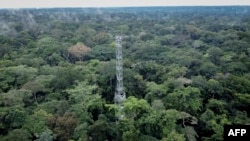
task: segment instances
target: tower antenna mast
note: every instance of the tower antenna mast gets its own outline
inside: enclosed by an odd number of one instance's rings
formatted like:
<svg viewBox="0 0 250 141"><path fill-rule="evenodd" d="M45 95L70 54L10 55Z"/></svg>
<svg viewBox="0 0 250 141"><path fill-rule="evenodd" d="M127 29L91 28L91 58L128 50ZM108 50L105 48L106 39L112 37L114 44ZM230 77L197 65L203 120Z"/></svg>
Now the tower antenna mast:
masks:
<svg viewBox="0 0 250 141"><path fill-rule="evenodd" d="M121 41L122 43L122 37L120 36L116 36L116 66L116 78L117 80L116 87L114 100L118 107L118 110L121 110L123 108L122 104L123 102L126 98L126 96L123 85L123 65L122 61L123 63L122 54L122 46ZM121 114L120 116L122 116Z"/></svg>

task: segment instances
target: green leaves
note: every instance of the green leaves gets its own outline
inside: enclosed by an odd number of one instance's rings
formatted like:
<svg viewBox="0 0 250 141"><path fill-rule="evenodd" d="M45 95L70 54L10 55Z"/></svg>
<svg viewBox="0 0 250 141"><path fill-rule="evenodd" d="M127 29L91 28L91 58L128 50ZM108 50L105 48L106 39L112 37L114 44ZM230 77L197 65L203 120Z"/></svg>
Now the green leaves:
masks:
<svg viewBox="0 0 250 141"><path fill-rule="evenodd" d="M167 135L168 136L164 138L160 141L185 141L185 139L184 134L180 134L178 133L174 130L170 131L172 132L168 132L170 133Z"/></svg>
<svg viewBox="0 0 250 141"><path fill-rule="evenodd" d="M146 86L147 86L146 90L147 94L146 93L145 99L150 102L154 100L155 99L159 99L165 96L167 92L167 87L162 84L157 84L154 82L147 82Z"/></svg>
<svg viewBox="0 0 250 141"><path fill-rule="evenodd" d="M54 52L58 51L59 47L58 42L53 38L49 36L46 36L42 37L37 41L38 53L43 57L49 56L53 54L53 52Z"/></svg>
<svg viewBox="0 0 250 141"><path fill-rule="evenodd" d="M147 102L146 100L142 99L138 99L133 96L130 97L129 96L123 104L123 111L126 117L130 119L130 118L133 119L137 119L144 115L149 113L151 111L150 106Z"/></svg>
<svg viewBox="0 0 250 141"><path fill-rule="evenodd" d="M81 121L84 122L86 122L86 120L90 120L92 115L93 120L96 120L97 116L103 111L103 102L100 95L96 93L97 86L95 85L90 85L85 81L81 82L78 82L76 86L75 87L71 89L67 89L66 91L69 95L69 103L71 104L70 111L75 112L78 117L81 117Z"/></svg>
<svg viewBox="0 0 250 141"><path fill-rule="evenodd" d="M95 85L87 85L89 84L85 81L81 82L78 82L76 86L75 87L71 89L68 89L65 91L69 94L70 100L72 103L83 103L87 104L87 103L95 100L95 98L100 99L100 97L97 93L96 95L95 92L97 88L97 86Z"/></svg>
<svg viewBox="0 0 250 141"><path fill-rule="evenodd" d="M23 126L23 129L25 129L31 133L34 134L39 134L37 135L41 134L47 130L49 128L46 126L46 122L51 116L52 118L52 115L47 113L46 111L39 109L41 110L36 111L33 115L30 115L27 117Z"/></svg>
<svg viewBox="0 0 250 141"><path fill-rule="evenodd" d="M250 105L250 94L243 94L237 93L233 95L236 97L237 101L238 102L242 104L243 105Z"/></svg>
<svg viewBox="0 0 250 141"><path fill-rule="evenodd" d="M59 67L57 70L55 76L57 76L53 78L50 83L50 87L54 88L54 90L62 90L70 87L74 84L76 80L82 80L82 76L83 75L79 74L79 71L75 69L68 67Z"/></svg>
<svg viewBox="0 0 250 141"><path fill-rule="evenodd" d="M9 125L10 128L18 128L22 127L22 126L24 123L27 116L27 114L25 110L23 108L19 107L13 107L9 108L9 109L6 115L5 114L4 123L8 125Z"/></svg>
<svg viewBox="0 0 250 141"><path fill-rule="evenodd" d="M37 75L38 71L36 68L26 66L22 65L18 65L20 66L14 66L2 68L0 68L1 73L0 74L0 81L1 79L0 86L0 91L4 91L6 92L13 87L16 88L21 88L19 87L28 81L34 79L35 75Z"/></svg>
<svg viewBox="0 0 250 141"><path fill-rule="evenodd" d="M223 84L225 85L223 86L229 89L233 92L244 93L250 93L250 80L246 77L242 76L244 77L233 75L228 75L230 76L226 79L225 79Z"/></svg>
<svg viewBox="0 0 250 141"><path fill-rule="evenodd" d="M98 120L93 123L93 124L88 127L88 135L92 137L90 138L93 138L93 140L107 140L108 138L113 139L115 138L115 130L112 126L111 123L109 123L105 115L101 114L98 116Z"/></svg>
<svg viewBox="0 0 250 141"><path fill-rule="evenodd" d="M208 82L208 92L212 97L213 98L216 96L217 97L223 93L223 88L219 82L217 80L213 79L209 79Z"/></svg>
<svg viewBox="0 0 250 141"><path fill-rule="evenodd" d="M182 88L178 89L174 91L174 92L167 95L164 99L166 106L170 108L176 108L176 109L181 111L185 111L192 114L196 114L200 109L201 111L202 105L202 100L200 97L200 90L197 88L192 87L188 86L190 87Z"/></svg>
<svg viewBox="0 0 250 141"><path fill-rule="evenodd" d="M228 125L232 124L230 120L228 118L226 114L217 115L212 111L208 109L203 114L202 113L200 118L201 122L205 123L204 128L210 134L208 138L206 134L205 137L202 139L217 140L223 140L223 127L224 125Z"/></svg>
<svg viewBox="0 0 250 141"><path fill-rule="evenodd" d="M32 135L26 130L19 129L15 129L11 131L4 137L2 139L0 138L2 141L14 141L18 140L23 141L28 141L32 140Z"/></svg>
<svg viewBox="0 0 250 141"><path fill-rule="evenodd" d="M0 106L4 107L8 107L18 105L20 106L21 104L23 107L23 99L24 95L22 91L18 90L11 90L6 93L4 93L0 94L1 95L0 100Z"/></svg>
<svg viewBox="0 0 250 141"><path fill-rule="evenodd" d="M34 141L51 141L55 140L55 135L52 134L54 133L50 130L48 129L46 130L39 135L38 137L39 138Z"/></svg>
<svg viewBox="0 0 250 141"><path fill-rule="evenodd" d="M125 141L134 141L138 140L140 132L140 130L138 130L138 129L135 125L135 121L130 119L124 118L123 119L119 121L117 126L118 128L118 137L120 138L117 138Z"/></svg>

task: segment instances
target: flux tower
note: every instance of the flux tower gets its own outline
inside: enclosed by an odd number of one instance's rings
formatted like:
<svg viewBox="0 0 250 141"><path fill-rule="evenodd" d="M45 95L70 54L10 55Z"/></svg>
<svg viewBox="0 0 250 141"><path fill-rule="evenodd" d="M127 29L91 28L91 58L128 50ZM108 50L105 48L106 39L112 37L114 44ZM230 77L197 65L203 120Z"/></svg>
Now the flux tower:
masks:
<svg viewBox="0 0 250 141"><path fill-rule="evenodd" d="M116 36L116 66L116 77L117 81L115 93L115 97L114 98L115 104L117 104L120 111L122 108L122 103L126 98L126 96L123 85L123 71L122 54L122 46L121 41L122 43L122 37L120 36Z"/></svg>

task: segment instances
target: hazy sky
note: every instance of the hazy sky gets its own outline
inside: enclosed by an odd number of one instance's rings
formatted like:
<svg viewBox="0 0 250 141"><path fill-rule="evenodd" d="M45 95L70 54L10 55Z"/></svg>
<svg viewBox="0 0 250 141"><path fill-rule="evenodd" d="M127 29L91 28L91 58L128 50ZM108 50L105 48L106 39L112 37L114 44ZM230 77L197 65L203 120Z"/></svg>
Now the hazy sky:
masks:
<svg viewBox="0 0 250 141"><path fill-rule="evenodd" d="M191 6L189 5L194 6L201 5L199 6L210 5L249 5L250 7L250 0L0 0L0 8L41 8L48 7L46 8L55 7L109 7L130 6Z"/></svg>

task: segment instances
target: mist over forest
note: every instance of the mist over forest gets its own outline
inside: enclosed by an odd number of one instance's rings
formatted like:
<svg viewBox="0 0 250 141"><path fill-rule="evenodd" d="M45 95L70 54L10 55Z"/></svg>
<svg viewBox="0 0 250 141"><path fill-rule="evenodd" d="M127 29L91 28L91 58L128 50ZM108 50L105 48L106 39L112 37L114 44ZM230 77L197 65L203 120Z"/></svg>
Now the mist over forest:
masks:
<svg viewBox="0 0 250 141"><path fill-rule="evenodd" d="M217 6L187 7L123 7L101 8L86 8L0 9L0 141L7 141L160 141L223 141L223 125L250 125L250 6ZM127 99L123 103L123 108L119 109L114 100L116 85L116 43L114 37L118 35L122 36L123 58L123 83ZM119 118L122 113L123 117Z"/></svg>

